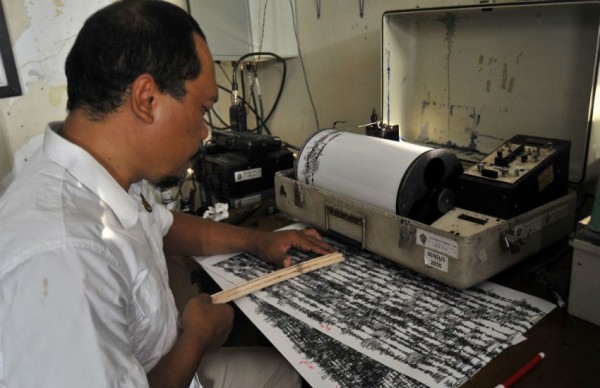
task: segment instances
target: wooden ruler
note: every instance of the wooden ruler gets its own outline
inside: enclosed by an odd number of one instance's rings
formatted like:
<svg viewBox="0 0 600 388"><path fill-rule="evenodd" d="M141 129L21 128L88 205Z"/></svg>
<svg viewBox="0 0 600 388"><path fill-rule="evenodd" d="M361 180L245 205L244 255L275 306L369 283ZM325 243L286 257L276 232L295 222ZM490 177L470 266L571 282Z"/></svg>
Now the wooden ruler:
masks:
<svg viewBox="0 0 600 388"><path fill-rule="evenodd" d="M241 297L288 279L334 264L344 261L342 253L336 252L313 259L264 275L232 288L216 293L211 296L213 303L226 303Z"/></svg>

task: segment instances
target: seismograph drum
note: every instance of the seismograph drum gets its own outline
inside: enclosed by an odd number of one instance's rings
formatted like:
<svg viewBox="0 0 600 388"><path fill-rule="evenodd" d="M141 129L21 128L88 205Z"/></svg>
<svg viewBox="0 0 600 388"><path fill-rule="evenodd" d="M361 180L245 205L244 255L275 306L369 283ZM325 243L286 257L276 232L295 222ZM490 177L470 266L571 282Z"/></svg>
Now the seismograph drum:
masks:
<svg viewBox="0 0 600 388"><path fill-rule="evenodd" d="M295 168L297 180L368 205L389 211L428 224L450 209L454 204L454 192L451 188L451 182L463 171L461 163L455 155L447 150L430 148L402 141L398 142L330 129L318 132L309 138L300 151Z"/></svg>

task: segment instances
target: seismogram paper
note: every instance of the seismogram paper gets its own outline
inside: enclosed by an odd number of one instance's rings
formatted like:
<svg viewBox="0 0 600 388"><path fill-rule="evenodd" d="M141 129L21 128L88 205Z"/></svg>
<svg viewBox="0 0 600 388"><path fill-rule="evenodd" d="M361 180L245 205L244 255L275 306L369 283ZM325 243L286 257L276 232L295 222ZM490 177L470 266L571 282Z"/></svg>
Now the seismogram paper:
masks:
<svg viewBox="0 0 600 388"><path fill-rule="evenodd" d="M285 281L236 302L311 384L322 386L364 386L359 382L378 380L377 386L410 386L455 387L461 385L504 349L523 338L523 334L554 307L551 303L492 283L486 282L466 290L458 290L430 279L371 253L350 247L333 240L327 240L346 256L344 262ZM248 254L243 253L227 256L216 256L199 259L200 263L223 288L255 278L276 269ZM293 251L294 262L303 261L313 257L302 252ZM297 354L291 361L289 354Z"/></svg>

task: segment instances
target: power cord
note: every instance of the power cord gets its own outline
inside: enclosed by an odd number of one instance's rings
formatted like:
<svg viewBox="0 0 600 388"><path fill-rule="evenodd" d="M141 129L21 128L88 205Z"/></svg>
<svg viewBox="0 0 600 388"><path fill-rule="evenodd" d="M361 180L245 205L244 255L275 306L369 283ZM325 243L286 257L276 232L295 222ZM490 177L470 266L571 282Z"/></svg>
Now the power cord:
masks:
<svg viewBox="0 0 600 388"><path fill-rule="evenodd" d="M232 117L232 129L242 130L243 125L242 116L245 112L245 107L248 107L259 117L257 127L249 130L260 132L260 128L264 128L269 133L269 129L265 126L273 114L279 103L284 87L287 74L287 65L284 59L275 53L269 52L259 52L261 51L244 54L233 64L231 81L232 87L231 93L232 95L232 109L229 110ZM253 108L239 96L237 78L238 68L246 58L268 56L275 58L277 62L282 64L283 71L280 86L272 107L268 114L264 116L258 112L257 105ZM262 105L262 96L260 93L259 98ZM255 77L254 82L257 84L258 77ZM233 122L237 122L237 127L235 127Z"/></svg>

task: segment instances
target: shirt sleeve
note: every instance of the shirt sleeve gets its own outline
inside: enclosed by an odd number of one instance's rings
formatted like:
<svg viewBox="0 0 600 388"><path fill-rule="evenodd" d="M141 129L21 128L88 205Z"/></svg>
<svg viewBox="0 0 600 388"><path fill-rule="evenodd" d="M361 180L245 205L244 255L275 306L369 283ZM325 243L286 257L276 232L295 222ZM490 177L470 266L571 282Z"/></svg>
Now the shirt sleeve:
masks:
<svg viewBox="0 0 600 388"><path fill-rule="evenodd" d="M88 246L78 246L37 253L15 268L1 280L0 296L8 301L1 329L5 383L10 387L143 387L148 386L145 372L133 355L127 334L127 282L107 256Z"/></svg>

